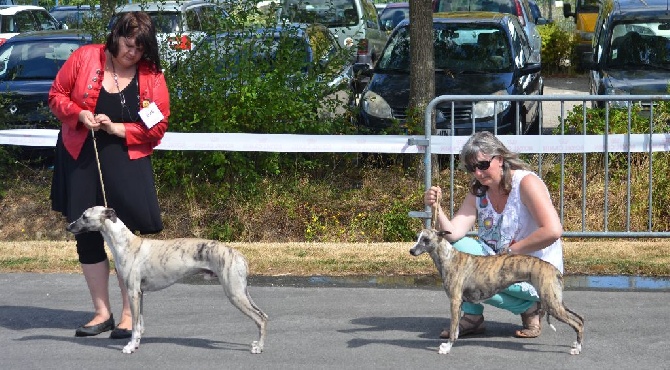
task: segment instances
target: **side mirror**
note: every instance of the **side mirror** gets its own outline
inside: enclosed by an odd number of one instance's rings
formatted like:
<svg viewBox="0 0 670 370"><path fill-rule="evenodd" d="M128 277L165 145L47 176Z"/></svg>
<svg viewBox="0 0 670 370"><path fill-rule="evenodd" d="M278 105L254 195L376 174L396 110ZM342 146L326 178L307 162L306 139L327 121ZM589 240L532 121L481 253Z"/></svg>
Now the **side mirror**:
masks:
<svg viewBox="0 0 670 370"><path fill-rule="evenodd" d="M584 69L589 70L597 70L600 68L599 67L598 63L594 61L593 55L595 55L591 52L584 52L582 55L581 61L581 65Z"/></svg>
<svg viewBox="0 0 670 370"><path fill-rule="evenodd" d="M545 25L551 23L549 20L543 17L538 17L535 23L538 25Z"/></svg>
<svg viewBox="0 0 670 370"><path fill-rule="evenodd" d="M541 71L541 63L530 63L526 65L520 70L520 71L522 75L532 74L533 73L537 73Z"/></svg>
<svg viewBox="0 0 670 370"><path fill-rule="evenodd" d="M571 8L571 4L567 3L564 3L563 6L563 14L565 18L567 18L571 16L574 17L575 15L576 14L572 12Z"/></svg>

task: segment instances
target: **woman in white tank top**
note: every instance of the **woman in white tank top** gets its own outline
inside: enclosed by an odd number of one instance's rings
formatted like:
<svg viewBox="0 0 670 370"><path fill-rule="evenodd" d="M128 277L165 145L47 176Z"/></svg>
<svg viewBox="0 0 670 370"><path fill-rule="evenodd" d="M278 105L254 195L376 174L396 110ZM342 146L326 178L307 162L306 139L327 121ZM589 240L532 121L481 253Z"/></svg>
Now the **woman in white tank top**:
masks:
<svg viewBox="0 0 670 370"><path fill-rule="evenodd" d="M562 226L545 184L516 153L509 151L491 132L478 132L470 137L462 149L460 155L461 167L472 174L470 189L459 209L450 221L439 206L436 229L451 231L448 239L457 250L476 255L491 255L500 253L509 246L509 253L532 255L551 263L563 273L563 257L561 240ZM517 283L483 302L521 315L523 328L515 332L515 337L532 338L539 336L541 331L538 303L539 298L534 288L529 283ZM459 336L483 333L485 329L482 304L464 302L462 306L463 313L459 326ZM441 188L433 186L425 192L424 203L431 207L441 196ZM475 226L479 237L475 239L465 236ZM449 330L444 330L439 337L449 338Z"/></svg>

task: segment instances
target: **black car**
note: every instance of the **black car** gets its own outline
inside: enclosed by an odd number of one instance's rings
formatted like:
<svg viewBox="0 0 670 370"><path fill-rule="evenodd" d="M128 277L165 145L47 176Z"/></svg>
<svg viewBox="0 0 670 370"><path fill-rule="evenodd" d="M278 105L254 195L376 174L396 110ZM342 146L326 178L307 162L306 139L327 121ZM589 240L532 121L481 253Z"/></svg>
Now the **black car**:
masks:
<svg viewBox="0 0 670 370"><path fill-rule="evenodd" d="M667 1L653 0L646 1L634 0L609 0L601 8L595 28L595 40L592 51L584 56L588 61L585 66L589 69L590 93L594 95L646 95L667 94L670 81L670 9ZM627 107L628 101L615 101L610 103L614 107ZM594 102L595 106L603 107L605 102Z"/></svg>
<svg viewBox="0 0 670 370"><path fill-rule="evenodd" d="M54 79L60 68L75 49L91 42L91 37L75 30L54 30L29 32L18 34L0 46L0 128L4 129L15 128L59 128L59 124L48 108L48 94Z"/></svg>
<svg viewBox="0 0 670 370"><path fill-rule="evenodd" d="M90 6L92 5L58 5L50 9L49 12L53 17L63 24L66 24L68 28L82 28L85 20L89 20L95 18L101 18L102 16L100 5Z"/></svg>
<svg viewBox="0 0 670 370"><path fill-rule="evenodd" d="M543 81L540 74L541 64L530 62L531 48L516 15L487 12L455 13L437 13L433 14L435 69L435 95L541 95L543 91ZM409 19L400 23L393 33L372 73L371 81L363 92L359 105L358 125L362 132L388 132L390 128L398 126L402 128L406 120L410 89ZM517 130L516 111L517 102L507 101L481 101L477 102L454 102L454 132L451 125L452 109L451 102L438 104L437 108L436 123L439 135L470 135L474 121L476 130L493 130L497 121L497 133L537 133L539 128L540 101L525 101L519 106L520 130Z"/></svg>

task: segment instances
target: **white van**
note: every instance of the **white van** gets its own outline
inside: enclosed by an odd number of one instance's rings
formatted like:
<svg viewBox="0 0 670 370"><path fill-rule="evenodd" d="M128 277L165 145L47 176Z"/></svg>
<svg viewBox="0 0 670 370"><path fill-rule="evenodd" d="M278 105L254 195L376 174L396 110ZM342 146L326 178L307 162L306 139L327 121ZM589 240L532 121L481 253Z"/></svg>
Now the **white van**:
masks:
<svg viewBox="0 0 670 370"><path fill-rule="evenodd" d="M380 28L376 6L370 0L281 0L280 20L284 22L313 24L318 23L327 27L337 39L341 46L347 48L356 47L355 63L367 64L372 66L381 52L387 40L387 35Z"/></svg>

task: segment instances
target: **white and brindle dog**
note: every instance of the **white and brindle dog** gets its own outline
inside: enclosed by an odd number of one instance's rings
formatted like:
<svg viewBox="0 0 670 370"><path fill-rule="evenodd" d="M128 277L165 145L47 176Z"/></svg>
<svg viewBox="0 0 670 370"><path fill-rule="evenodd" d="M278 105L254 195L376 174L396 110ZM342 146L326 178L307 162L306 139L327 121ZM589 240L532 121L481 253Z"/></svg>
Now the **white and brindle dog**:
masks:
<svg viewBox="0 0 670 370"><path fill-rule="evenodd" d="M513 284L526 281L535 287L540 297L540 317L547 315L547 321L551 326L550 315L572 327L577 335L577 340L572 344L570 354L579 354L582 348L584 325L584 318L569 309L563 304L563 278L559 270L551 264L536 257L524 255L513 255L477 256L458 251L445 239L450 232L425 229L420 232L417 242L410 252L413 256L429 253L443 281L443 286L451 302L450 338L448 343L440 345L439 354L449 353L459 334L459 324L462 301L480 303Z"/></svg>
<svg viewBox="0 0 670 370"><path fill-rule="evenodd" d="M143 292L160 290L173 284L185 276L201 272L210 272L216 275L231 303L255 322L259 329L259 340L252 342L251 353L262 353L266 334L267 315L256 306L249 295L247 286L248 266L245 257L237 251L217 241L198 239L183 239L161 240L142 238L132 233L117 216L113 209L100 206L96 206L86 210L80 218L68 225L67 230L75 234L90 231L99 231L112 252L117 272L127 288L132 316L132 336L130 341L123 349L123 353L132 353L139 347L141 336L144 330L143 315Z"/></svg>

